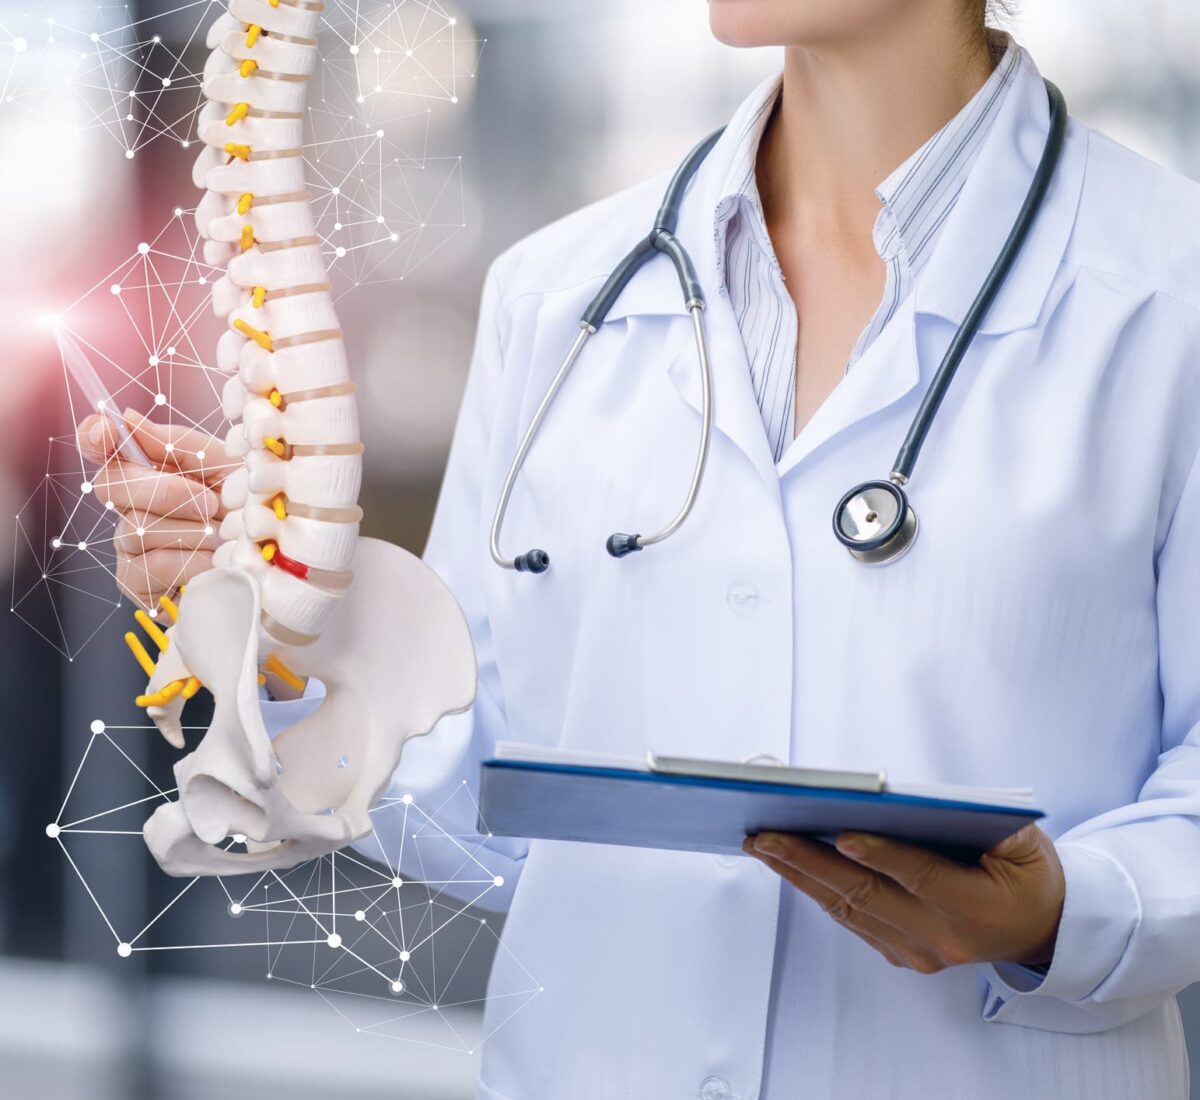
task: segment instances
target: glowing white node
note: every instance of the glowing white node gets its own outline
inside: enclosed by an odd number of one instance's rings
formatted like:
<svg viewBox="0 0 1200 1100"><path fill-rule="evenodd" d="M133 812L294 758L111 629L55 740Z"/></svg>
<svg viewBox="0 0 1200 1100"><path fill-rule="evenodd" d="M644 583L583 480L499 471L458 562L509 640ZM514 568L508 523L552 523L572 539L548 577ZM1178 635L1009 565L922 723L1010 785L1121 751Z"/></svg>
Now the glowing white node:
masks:
<svg viewBox="0 0 1200 1100"><path fill-rule="evenodd" d="M150 243L142 242L137 245L137 250L139 254L145 255L149 253L151 249Z"/></svg>
<svg viewBox="0 0 1200 1100"><path fill-rule="evenodd" d="M391 234L391 240L396 243L399 239L399 236L396 232Z"/></svg>
<svg viewBox="0 0 1200 1100"><path fill-rule="evenodd" d="M411 57L413 56L413 52L410 48L405 51L405 56L407 57Z"/></svg>
<svg viewBox="0 0 1200 1100"><path fill-rule="evenodd" d="M105 501L105 510L115 510L115 503L112 499Z"/></svg>
<svg viewBox="0 0 1200 1100"><path fill-rule="evenodd" d="M82 540L77 543L77 548L82 551L87 549L87 542Z"/></svg>
<svg viewBox="0 0 1200 1100"><path fill-rule="evenodd" d="M402 950L399 954L399 958L401 962L406 962L410 960L411 956L410 952L406 950Z"/></svg>
<svg viewBox="0 0 1200 1100"><path fill-rule="evenodd" d="M204 534L209 535L213 534L214 528L210 525L206 525L204 528Z"/></svg>
<svg viewBox="0 0 1200 1100"><path fill-rule="evenodd" d="M377 55L381 54L382 51L380 47L376 46L373 52Z"/></svg>
<svg viewBox="0 0 1200 1100"><path fill-rule="evenodd" d="M22 37L18 37L13 40L12 46L13 50L18 53L24 52L28 47L28 43L26 39Z"/></svg>
<svg viewBox="0 0 1200 1100"><path fill-rule="evenodd" d="M190 146L190 140L184 140L180 142L182 149L188 149Z"/></svg>
<svg viewBox="0 0 1200 1100"><path fill-rule="evenodd" d="M342 230L343 226L342 222L336 222L334 225L334 231L338 231Z"/></svg>
<svg viewBox="0 0 1200 1100"><path fill-rule="evenodd" d="M385 134L384 130L380 129L376 131L376 136L379 138L384 138Z"/></svg>
<svg viewBox="0 0 1200 1100"><path fill-rule="evenodd" d="M196 452L196 458L200 461L204 461L206 453L203 449Z"/></svg>
<svg viewBox="0 0 1200 1100"><path fill-rule="evenodd" d="M174 449L173 443L169 442L164 444L164 451L167 453L172 453Z"/></svg>
<svg viewBox="0 0 1200 1100"><path fill-rule="evenodd" d="M335 186L331 188L331 194L336 195L340 194L340 186Z"/></svg>
<svg viewBox="0 0 1200 1100"><path fill-rule="evenodd" d="M378 215L376 219L378 224L382 224L385 222L385 218L383 214Z"/></svg>
<svg viewBox="0 0 1200 1100"><path fill-rule="evenodd" d="M498 875L493 878L493 885L496 887L500 887L504 885L504 880L503 876Z"/></svg>
<svg viewBox="0 0 1200 1100"><path fill-rule="evenodd" d="M456 96L452 96L451 98L451 102L452 104L456 104L459 102L459 98Z"/></svg>
<svg viewBox="0 0 1200 1100"><path fill-rule="evenodd" d="M122 290L120 284L112 284L110 288L111 293L115 296L121 294Z"/></svg>
<svg viewBox="0 0 1200 1100"><path fill-rule="evenodd" d="M101 720L97 719L92 721L90 725L90 731L94 734L100 734L104 732L105 728L105 723Z"/></svg>
<svg viewBox="0 0 1200 1100"><path fill-rule="evenodd" d="M399 889L402 885L403 880L397 876L392 879L392 886Z"/></svg>
<svg viewBox="0 0 1200 1100"><path fill-rule="evenodd" d="M136 530L136 534L138 538L144 537L145 533L145 527L138 527Z"/></svg>
<svg viewBox="0 0 1200 1100"><path fill-rule="evenodd" d="M60 539L56 537L51 540L51 546L53 549L57 549L61 548L62 543Z"/></svg>
<svg viewBox="0 0 1200 1100"><path fill-rule="evenodd" d="M122 943L118 945L117 952L120 958L127 958L131 956L132 952L132 947L127 943Z"/></svg>
<svg viewBox="0 0 1200 1100"><path fill-rule="evenodd" d="M360 95L356 97L356 102L360 103L360 104L365 102L365 96Z"/></svg>
<svg viewBox="0 0 1200 1100"><path fill-rule="evenodd" d="M457 21L456 17L452 17L448 19L448 25L452 26L456 25Z"/></svg>
<svg viewBox="0 0 1200 1100"><path fill-rule="evenodd" d="M392 981L390 984L391 991L396 994L403 992L404 987L402 981Z"/></svg>
<svg viewBox="0 0 1200 1100"><path fill-rule="evenodd" d="M339 258L344 258L346 254L346 248L340 246L335 249L335 255Z"/></svg>
<svg viewBox="0 0 1200 1100"><path fill-rule="evenodd" d="M158 44L162 42L161 36L155 35L152 40L154 44Z"/></svg>
<svg viewBox="0 0 1200 1100"><path fill-rule="evenodd" d="M88 481L81 482L81 492L86 495L92 491L93 487L92 483Z"/></svg>
<svg viewBox="0 0 1200 1100"><path fill-rule="evenodd" d="M349 47L349 51L351 55L357 55L360 49L359 45L353 44Z"/></svg>
<svg viewBox="0 0 1200 1100"><path fill-rule="evenodd" d="M381 85L376 85L374 89L375 92L378 93L382 92L382 88Z"/></svg>
<svg viewBox="0 0 1200 1100"><path fill-rule="evenodd" d="M176 354L177 350L175 346L172 345L167 347L166 351L169 356L173 356Z"/></svg>
<svg viewBox="0 0 1200 1100"><path fill-rule="evenodd" d="M125 151L125 155L126 159L133 159L136 153L131 149Z"/></svg>
<svg viewBox="0 0 1200 1100"><path fill-rule="evenodd" d="M354 914L354 919L360 922L365 921L365 912L362 910L357 910Z"/></svg>
<svg viewBox="0 0 1200 1100"><path fill-rule="evenodd" d="M127 121L133 121L134 119L134 115L130 112L131 113L127 113L126 118Z"/></svg>
<svg viewBox="0 0 1200 1100"><path fill-rule="evenodd" d="M413 796L409 793L407 793L402 796L401 801L403 804L408 805L412 804L413 800Z"/></svg>
<svg viewBox="0 0 1200 1100"><path fill-rule="evenodd" d="M165 89L171 86L171 78L166 77L162 79L162 85Z"/></svg>
<svg viewBox="0 0 1200 1100"><path fill-rule="evenodd" d="M60 835L61 829L59 825L55 823L50 823L45 828L45 833L48 838L55 839Z"/></svg>
<svg viewBox="0 0 1200 1100"><path fill-rule="evenodd" d="M207 278L204 276L200 276L198 279L198 285L207 285Z"/></svg>
<svg viewBox="0 0 1200 1100"><path fill-rule="evenodd" d="M90 35L90 39L93 43L97 43L99 40L99 33L94 32Z"/></svg>
<svg viewBox="0 0 1200 1100"><path fill-rule="evenodd" d="M160 360L157 355L151 355L148 359L148 363L151 367L155 367L159 365Z"/></svg>
<svg viewBox="0 0 1200 1100"><path fill-rule="evenodd" d="M342 942L342 939L340 935L336 933L332 933L327 938L327 942L328 946L335 949L341 946Z"/></svg>
<svg viewBox="0 0 1200 1100"><path fill-rule="evenodd" d="M161 406L166 404L167 399L164 393L156 393L154 399L155 405ZM157 365L157 357L152 357L154 361L151 365Z"/></svg>
<svg viewBox="0 0 1200 1100"><path fill-rule="evenodd" d="M230 915L236 917L241 915L242 911L242 906L236 902L230 903L229 909Z"/></svg>

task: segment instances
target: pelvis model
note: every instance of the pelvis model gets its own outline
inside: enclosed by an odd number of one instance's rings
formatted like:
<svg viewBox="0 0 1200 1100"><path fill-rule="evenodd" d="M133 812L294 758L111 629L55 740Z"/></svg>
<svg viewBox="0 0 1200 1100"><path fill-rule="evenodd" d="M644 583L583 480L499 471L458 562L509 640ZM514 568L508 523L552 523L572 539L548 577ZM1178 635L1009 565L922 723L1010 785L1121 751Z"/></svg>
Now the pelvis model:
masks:
<svg viewBox="0 0 1200 1100"><path fill-rule="evenodd" d="M195 214L207 262L227 272L214 286L212 303L229 325L218 343L217 365L230 376L223 394L229 454L243 462L222 487L226 514L212 570L192 580L178 604L163 600L174 623L164 633L142 613L138 615L161 650L155 665L130 635L150 682L141 702L167 740L182 750L181 710L202 685L215 697L214 719L196 749L175 764L179 799L159 807L145 824L145 840L160 865L171 875L232 874L284 868L342 847L371 831L368 813L395 770L406 739L429 731L443 715L467 709L475 693L475 657L462 614L446 587L419 560L389 544L358 537L362 454L353 384L306 188L302 152L306 90L317 63L317 31L322 5L314 0L232 0L210 31L199 132L205 147L194 166L195 183L206 190ZM271 740L262 719L260 686L265 682L302 688L307 677L318 677L326 692L318 708Z"/></svg>

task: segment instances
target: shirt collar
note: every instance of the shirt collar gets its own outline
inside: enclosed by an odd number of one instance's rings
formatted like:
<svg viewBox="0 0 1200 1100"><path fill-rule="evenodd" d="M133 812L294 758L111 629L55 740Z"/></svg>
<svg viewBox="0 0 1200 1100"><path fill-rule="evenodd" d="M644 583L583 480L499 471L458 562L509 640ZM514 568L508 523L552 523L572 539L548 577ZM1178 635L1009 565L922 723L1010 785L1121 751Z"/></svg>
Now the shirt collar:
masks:
<svg viewBox="0 0 1200 1100"><path fill-rule="evenodd" d="M1028 57L1009 35L995 30L993 40L1001 58L983 86L953 118L884 179L874 190L883 205L874 228L874 244L882 259L890 261L902 252L914 273L923 267L1017 72ZM776 74L761 83L743 103L726 128L731 137L729 159L713 215L717 266L722 287L726 284L725 257L727 238L737 215L745 211L766 250L771 251L754 171L759 144L782 86L782 74Z"/></svg>

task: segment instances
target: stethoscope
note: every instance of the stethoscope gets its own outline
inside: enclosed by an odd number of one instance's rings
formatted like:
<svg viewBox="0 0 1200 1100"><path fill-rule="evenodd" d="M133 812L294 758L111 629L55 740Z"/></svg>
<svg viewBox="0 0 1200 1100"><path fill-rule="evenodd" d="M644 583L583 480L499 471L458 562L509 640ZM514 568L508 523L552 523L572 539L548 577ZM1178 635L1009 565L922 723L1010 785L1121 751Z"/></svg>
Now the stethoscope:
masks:
<svg viewBox="0 0 1200 1100"><path fill-rule="evenodd" d="M868 480L849 489L838 502L833 513L833 533L854 559L877 566L899 558L914 542L919 525L905 489L936 414L959 366L1018 255L1046 195L1061 155L1068 111L1058 87L1045 80L1050 110L1049 130L1042 154L1016 219L994 263L948 347L916 413L887 480ZM634 275L653 255L664 253L674 265L692 323L701 374L701 442L686 497L678 513L659 531L650 535L614 533L606 541L607 552L616 559L662 541L676 532L692 511L703 477L710 445L712 422L712 378L703 320L705 300L689 255L675 235L681 199L690 180L724 130L718 130L696 146L679 166L669 184L652 229L618 264L580 318L580 331L549 386L519 444L502 487L491 528L490 553L497 565L521 572L542 573L550 566L547 551L536 548L509 560L499 548L500 533L516 479L549 408L586 343Z"/></svg>

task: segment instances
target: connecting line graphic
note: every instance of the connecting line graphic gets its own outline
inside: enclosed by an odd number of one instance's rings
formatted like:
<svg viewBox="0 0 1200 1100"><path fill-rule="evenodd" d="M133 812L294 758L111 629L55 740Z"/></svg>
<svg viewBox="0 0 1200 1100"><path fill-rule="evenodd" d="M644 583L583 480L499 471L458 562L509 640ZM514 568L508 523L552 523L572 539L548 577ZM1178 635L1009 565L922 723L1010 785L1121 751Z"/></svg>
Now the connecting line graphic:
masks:
<svg viewBox="0 0 1200 1100"><path fill-rule="evenodd" d="M488 837L442 827L441 821L477 821L478 808L465 784L429 813L408 794L386 798L371 811L372 832L351 848L279 872L169 880L151 864L141 830L150 813L179 795L146 743L159 737L153 726L96 722L61 805L46 829L112 936L119 957L177 951L264 950L267 979L309 989L358 1032L452 1050L473 1051L542 990L499 939L495 920L475 910L505 885L489 867ZM213 361L221 324L212 311L213 287L226 273L206 260L193 210L178 206L148 213L162 228L139 242L95 285L42 320L62 359L68 419L61 434L49 437L45 473L16 517L14 556L34 569L14 574L10 609L70 661L128 601L157 620L159 592L175 593L208 563L225 519L220 488L243 463L225 453L224 374ZM469 100L484 43L450 7L434 0L326 0L303 149L318 238L337 300L365 286L426 276L455 261L467 226L462 159L436 147L434 120ZM117 165L136 160L156 140L198 153L207 29L226 6L224 0L177 0L166 10L141 18L132 3L74 3L64 0L0 18L0 138L15 148L28 134L108 135ZM116 846L125 862L145 861L149 899L139 907L111 870ZM95 411L108 418L109 439L76 440L74 427ZM255 842L235 834L216 846L233 854L255 851ZM110 452L127 432L140 450ZM122 516L110 496L135 502Z"/></svg>
<svg viewBox="0 0 1200 1100"><path fill-rule="evenodd" d="M488 866L487 836L455 834L443 828L438 818L476 821L479 809L467 785L456 788L433 813L426 812L409 793L383 799L371 813L374 829L354 847L285 870L222 878L166 879L148 860L138 827L154 806L173 800L178 792L146 762L146 740L159 736L152 725L111 725L96 719L62 803L45 833L57 844L112 937L119 956L187 951L264 950L267 979L313 992L358 1033L470 1053L542 991L539 983L510 953L487 916L472 908L505 884ZM146 860L158 885L171 884L146 914L131 918L121 885L103 872L111 865L113 844L129 858ZM229 836L218 847L233 851L249 850L245 836ZM493 954L499 955L491 985L485 989L486 970Z"/></svg>
<svg viewBox="0 0 1200 1100"><path fill-rule="evenodd" d="M45 117L48 105L64 90L74 103L78 132L101 130L113 138L130 161L156 140L165 139L185 149L197 146L196 125L204 102L202 88L206 30L226 7L225 0L186 0L156 14L137 18L132 3L49 3L21 13L5 13L0 24L0 111L18 112L32 122ZM474 38L470 27L440 3L423 0L329 0L323 19L320 47L357 116L371 128L418 103L459 104L465 85L473 82L486 41Z"/></svg>
<svg viewBox="0 0 1200 1100"><path fill-rule="evenodd" d="M115 582L121 582L135 605L158 618L157 592L173 594L203 567L219 540L221 483L242 464L225 458L221 393L226 380L211 358L220 331L211 308L212 288L224 272L206 262L191 210L176 206L157 234L139 243L108 275L45 320L48 341L59 335L70 425L94 410L66 370L67 343L86 355L140 444L159 468L193 475L193 489L113 458L96 471L68 433L49 437L44 475L15 517L13 557L34 567L14 574L9 609L71 661L125 603ZM303 146L318 235L337 301L360 287L408 279L434 260L444 261L467 225L461 158L431 152L434 108L456 109L465 83L472 82L483 45L449 9L431 0L336 0L324 14L322 53ZM0 31L0 76L7 91L0 99L0 132L7 135L14 113L36 125L53 92L67 88L83 102L83 129L105 128L130 158L159 136L200 148L195 135L206 29L224 6L220 0L190 0L154 16L135 19L128 4L52 5L47 16L22 15ZM121 524L104 490L111 487L138 500L130 523ZM139 426L168 434L155 453ZM69 617L59 607L70 596L75 604ZM118 548L128 552L118 577Z"/></svg>

